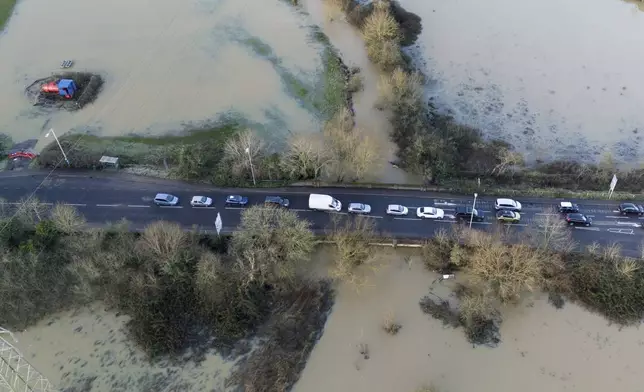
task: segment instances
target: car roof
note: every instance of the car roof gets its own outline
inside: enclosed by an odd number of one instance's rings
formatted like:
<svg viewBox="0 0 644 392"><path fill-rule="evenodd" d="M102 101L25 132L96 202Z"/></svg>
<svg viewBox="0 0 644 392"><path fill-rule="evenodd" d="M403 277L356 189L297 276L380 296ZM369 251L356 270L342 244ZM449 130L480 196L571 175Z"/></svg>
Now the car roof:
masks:
<svg viewBox="0 0 644 392"><path fill-rule="evenodd" d="M433 212L438 210L434 207L422 207L423 212L424 211L426 211Z"/></svg>
<svg viewBox="0 0 644 392"><path fill-rule="evenodd" d="M243 197L240 195L230 195L229 194L228 199L240 199Z"/></svg>
<svg viewBox="0 0 644 392"><path fill-rule="evenodd" d="M621 206L636 206L636 204L634 203L629 202L625 203L621 203Z"/></svg>
<svg viewBox="0 0 644 392"><path fill-rule="evenodd" d="M562 202L561 201L560 206L565 208L569 208L573 207L573 204L570 202Z"/></svg>
<svg viewBox="0 0 644 392"><path fill-rule="evenodd" d="M585 215L581 213L572 213L568 214L569 219L571 217L575 218L576 217L582 218L581 217L585 218Z"/></svg>
<svg viewBox="0 0 644 392"><path fill-rule="evenodd" d="M497 204L503 204L516 205L516 201L512 199L504 198L498 198L497 200Z"/></svg>
<svg viewBox="0 0 644 392"><path fill-rule="evenodd" d="M192 200L198 200L207 199L207 197L205 196L193 196Z"/></svg>

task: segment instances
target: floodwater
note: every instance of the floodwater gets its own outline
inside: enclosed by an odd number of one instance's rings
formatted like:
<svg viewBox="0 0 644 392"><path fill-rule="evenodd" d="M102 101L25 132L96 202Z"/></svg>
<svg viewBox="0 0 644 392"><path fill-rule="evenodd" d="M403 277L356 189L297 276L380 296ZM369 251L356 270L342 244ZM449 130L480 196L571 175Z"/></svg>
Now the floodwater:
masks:
<svg viewBox="0 0 644 392"><path fill-rule="evenodd" d="M440 391L516 392L569 391L573 392L644 391L640 366L644 358L644 334L639 329L609 326L604 319L568 302L560 311L549 305L545 296L502 311L504 320L501 329L502 344L495 348L474 347L467 343L462 331L449 328L421 312L418 302L430 290L446 300L451 293L450 280L439 284L416 257L403 262L402 256L383 251L383 259L387 264L377 269L366 286L357 292L352 286L341 286L323 335L313 351L302 375L295 387L294 392L342 391L367 392L415 391L419 386L432 384ZM396 336L389 335L382 330L383 319L391 313L402 328ZM368 360L359 352L365 347L368 352Z"/></svg>
<svg viewBox="0 0 644 392"><path fill-rule="evenodd" d="M426 63L426 73L436 81L430 92L439 108L452 110L457 120L481 127L490 136L503 138L525 153L529 160L569 157L596 160L607 151L615 158L633 165L644 151L641 138L644 131L644 75L640 65L644 59L644 15L633 2L614 0L550 0L526 2L507 0L399 0L406 9L419 15L423 21L423 31L414 50Z"/></svg>
<svg viewBox="0 0 644 392"><path fill-rule="evenodd" d="M55 128L59 135L71 130L111 136L134 133L155 135L182 130L190 124L200 124L232 112L260 125L268 136L284 138L290 131L317 131L321 128L316 117L304 108L298 98L288 93L287 81L295 77L304 85L314 85L322 73L322 45L313 41L306 17L282 0L115 0L111 1L91 0L20 0L4 34L0 35L0 85L4 87L0 99L0 132L8 133L17 141L41 137L49 127ZM35 110L24 97L24 87L33 81L59 71L60 62L68 59L76 62L72 69L100 73L105 79L104 89L94 104L74 113L62 112L43 114ZM260 42L269 47L280 63L271 62L256 53L248 42Z"/></svg>
<svg viewBox="0 0 644 392"><path fill-rule="evenodd" d="M376 109L375 105L379 95L377 87L381 74L373 64L369 61L362 37L359 31L347 23L340 11L331 7L323 0L303 0L299 2L305 11L310 14L312 22L320 27L329 38L332 44L339 52L343 60L348 67L360 67L360 75L363 80L363 89L353 94L353 102L355 114L356 127L364 129L379 145L381 153L376 178L385 183L418 183L417 179L401 170L392 166L390 162L396 161L396 145L389 140L390 125L385 112Z"/></svg>
<svg viewBox="0 0 644 392"><path fill-rule="evenodd" d="M225 381L233 367L234 362L226 361L214 354L205 355L204 362L182 361L182 366L161 361L151 365L142 352L135 347L125 333L125 323L128 318L105 310L99 302L91 306L77 311L61 313L34 326L20 333L15 333L18 343L14 344L20 351L25 359L55 386L60 390L70 390L102 392L157 391L181 391L190 392L213 391L223 391Z"/></svg>

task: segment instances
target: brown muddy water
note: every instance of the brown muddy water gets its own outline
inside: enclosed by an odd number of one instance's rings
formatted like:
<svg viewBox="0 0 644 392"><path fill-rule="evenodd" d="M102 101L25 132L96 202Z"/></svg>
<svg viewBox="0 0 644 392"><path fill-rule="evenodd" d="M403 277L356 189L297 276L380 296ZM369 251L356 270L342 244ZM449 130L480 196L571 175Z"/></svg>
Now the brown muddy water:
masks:
<svg viewBox="0 0 644 392"><path fill-rule="evenodd" d="M430 91L438 107L451 110L460 121L481 127L488 135L503 138L525 153L530 160L569 157L597 160L605 151L630 164L636 164L643 154L644 112L640 109L644 101L644 75L640 66L644 58L644 15L635 4L616 0L549 0L533 2L518 2L510 0L399 0L406 9L419 15L423 21L423 31L418 41L417 54L426 61L426 73L437 82Z"/></svg>
<svg viewBox="0 0 644 392"><path fill-rule="evenodd" d="M52 383L58 390L105 392L162 391L182 391L186 392L223 391L225 380L235 363L224 360L215 354L206 355L204 361L198 364L192 361L182 361L181 365L162 362L151 364L126 336L124 328L128 318L105 310L98 302L92 306L76 311L59 314L21 333L14 333L18 341L15 345L21 352L25 359Z"/></svg>
<svg viewBox="0 0 644 392"><path fill-rule="evenodd" d="M640 363L644 360L644 333L638 329L609 326L605 320L572 304L566 304L562 310L557 310L548 303L545 295L514 308L502 310L504 321L501 328L502 343L496 348L474 348L466 341L462 331L443 327L441 323L422 313L417 302L430 290L446 299L451 293L450 281L436 284L434 275L426 272L420 261L413 257L406 263L401 256L383 252L384 265L377 269L366 286L358 291L349 286L341 286L323 335L311 355L303 374L295 388L294 392L341 391L364 392L412 392L424 384L433 384L441 392L477 391L484 392L531 392L554 391L602 392L609 390L643 391ZM382 322L387 314L392 314L403 327L395 337L383 332ZM368 348L368 359L359 353L361 346Z"/></svg>
<svg viewBox="0 0 644 392"><path fill-rule="evenodd" d="M319 26L339 52L347 66L360 68L359 74L363 81L363 89L353 94L356 126L369 131L369 135L375 139L381 150L381 158L378 165L377 178L381 181L387 183L421 183L419 179L393 166L389 163L396 161L396 145L389 140L390 126L386 112L377 110L375 106L379 96L378 85L381 74L368 58L363 39L359 31L347 23L341 11L329 5L329 1L321 0L301 0L300 3L305 11L310 15L313 23Z"/></svg>
<svg viewBox="0 0 644 392"><path fill-rule="evenodd" d="M199 124L232 111L255 123L269 135L284 139L289 131L319 131L317 118L288 91L288 77L295 77L306 85L314 85L320 79L322 64L322 45L313 41L306 17L296 11L286 2L278 0L190 0L186 1L150 0L61 0L20 0L4 34L0 36L0 86L4 87L0 99L0 132L6 132L17 141L42 138L44 132L52 126L61 134L71 130L111 136L131 133L156 135L183 129L188 124ZM24 87L33 81L57 71L62 60L75 60L74 69L101 73L106 80L103 91L94 104L74 113L40 113L31 106L23 94ZM257 42L268 46L279 62L271 62L257 53Z"/></svg>

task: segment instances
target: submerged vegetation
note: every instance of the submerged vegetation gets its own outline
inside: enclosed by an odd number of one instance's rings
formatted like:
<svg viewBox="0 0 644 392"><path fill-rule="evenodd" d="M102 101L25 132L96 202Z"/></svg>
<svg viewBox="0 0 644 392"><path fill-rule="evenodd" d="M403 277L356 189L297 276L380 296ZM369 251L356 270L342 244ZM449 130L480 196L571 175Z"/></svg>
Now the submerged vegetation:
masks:
<svg viewBox="0 0 644 392"><path fill-rule="evenodd" d="M426 243L423 250L423 259L428 269L442 273L461 271L465 278L456 289L458 305L454 306L447 301L430 293L420 301L421 310L454 327L462 326L469 341L475 344L495 345L500 342L499 327L501 321L499 306L519 303L532 291L549 291L551 302L558 307L563 307L565 297L574 301L620 325L637 325L644 316L644 274L640 268L642 260L621 256L620 248L616 245L601 249L598 245L589 246L584 252L572 251L570 234L562 220L538 222L536 228L520 238L510 238L507 232L488 233L469 229L459 229L451 233L444 232Z"/></svg>

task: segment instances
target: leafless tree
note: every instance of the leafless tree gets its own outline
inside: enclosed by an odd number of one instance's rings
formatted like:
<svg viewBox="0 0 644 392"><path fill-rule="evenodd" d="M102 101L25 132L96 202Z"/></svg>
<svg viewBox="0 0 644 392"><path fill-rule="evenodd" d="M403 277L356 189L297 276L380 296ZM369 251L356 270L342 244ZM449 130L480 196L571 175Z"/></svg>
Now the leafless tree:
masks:
<svg viewBox="0 0 644 392"><path fill-rule="evenodd" d="M549 250L559 252L569 252L575 249L576 245L568 228L565 220L561 219L557 210L553 209L544 210L542 215L537 216L527 232L528 239L533 245L541 250Z"/></svg>
<svg viewBox="0 0 644 392"><path fill-rule="evenodd" d="M261 206L253 206L243 211L240 224L233 234L231 245L231 254L236 261L239 270L245 278L246 284L257 280L261 283L268 282L276 282L282 279L292 279L300 268L310 262L310 256L315 244L315 239L310 227L310 222L299 218L295 212L279 208L268 208Z"/></svg>
<svg viewBox="0 0 644 392"><path fill-rule="evenodd" d="M322 173L323 169L330 163L332 158L321 134L296 134L289 140L287 150L284 155L282 161L283 169L293 178L309 178L318 179Z"/></svg>
<svg viewBox="0 0 644 392"><path fill-rule="evenodd" d="M262 156L265 152L266 147L264 142L256 133L251 130L245 130L236 134L225 142L224 151L224 159L229 162L234 173L238 174L249 174L251 171L251 160L255 171L255 175L259 176L261 169L260 164Z"/></svg>
<svg viewBox="0 0 644 392"><path fill-rule="evenodd" d="M358 268L364 265L373 265L373 262L377 260L377 250L369 244L375 240L375 225L373 219L361 216L342 218L335 215L328 233L329 240L333 241L335 250L334 259L334 264L331 274L336 278L355 285L358 287L363 286L365 282L365 276L357 272Z"/></svg>
<svg viewBox="0 0 644 392"><path fill-rule="evenodd" d="M56 204L51 212L51 218L57 230L64 233L69 234L77 232L81 230L85 227L86 221L84 217L80 214L77 209L72 206L61 204Z"/></svg>
<svg viewBox="0 0 644 392"><path fill-rule="evenodd" d="M170 275L175 272L174 265L181 260L181 255L184 250L189 244L189 238L187 233L178 224L164 221L158 221L148 225L137 242L136 247L140 255L148 262L147 267L150 268L158 267L161 273Z"/></svg>
<svg viewBox="0 0 644 392"><path fill-rule="evenodd" d="M497 160L498 162L492 170L491 174L499 176L507 173L511 169L518 166L522 166L524 164L524 160L523 156L519 153L508 148L501 148L497 154Z"/></svg>

